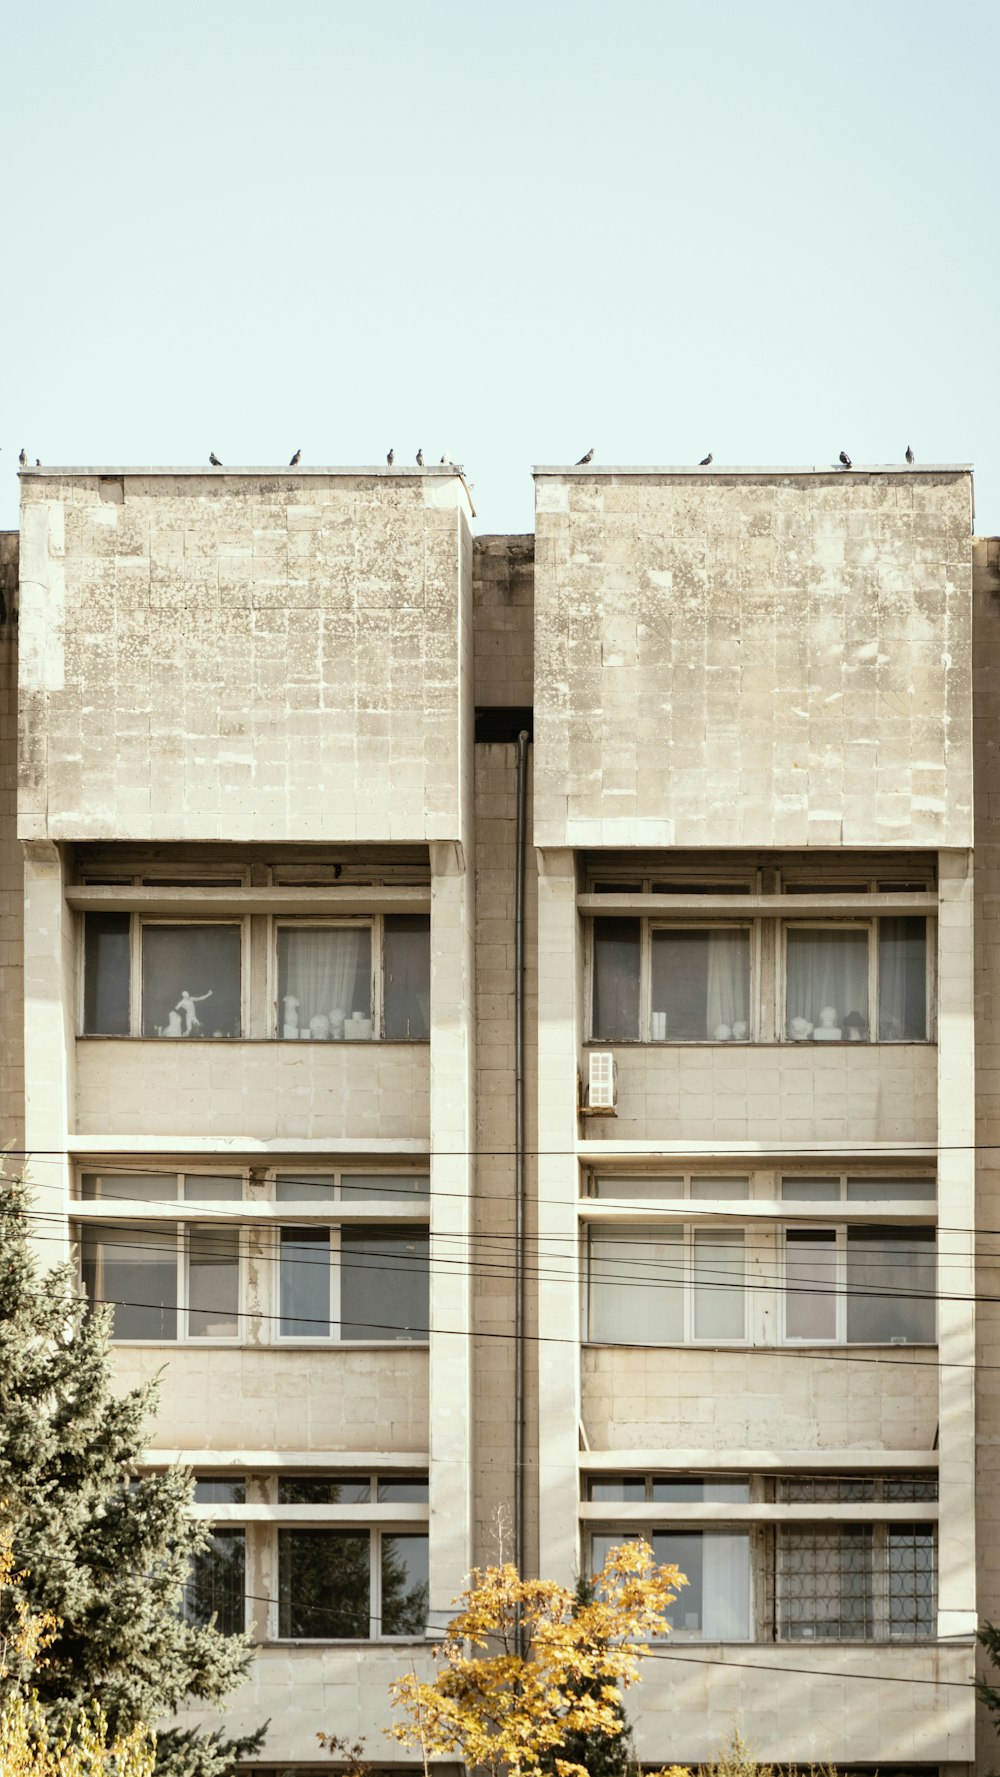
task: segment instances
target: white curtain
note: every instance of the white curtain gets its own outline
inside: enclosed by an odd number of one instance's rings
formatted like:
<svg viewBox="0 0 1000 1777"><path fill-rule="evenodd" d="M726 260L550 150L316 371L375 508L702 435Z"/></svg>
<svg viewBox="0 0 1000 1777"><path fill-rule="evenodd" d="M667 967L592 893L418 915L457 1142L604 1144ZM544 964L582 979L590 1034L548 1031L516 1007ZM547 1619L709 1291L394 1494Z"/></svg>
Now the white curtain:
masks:
<svg viewBox="0 0 1000 1777"><path fill-rule="evenodd" d="M924 918L882 918L879 922L879 1040L923 1040L927 1034L926 1003L926 923Z"/></svg>
<svg viewBox="0 0 1000 1777"><path fill-rule="evenodd" d="M279 955L284 965L279 972L279 1026L283 1029L288 1022L286 1000L292 998L298 1001L297 1013L300 1030L308 1030L312 1018L323 1015L330 1019L336 1034L343 1036L342 1018L351 1015L360 997L363 1014L370 1017L370 989L365 985L370 979L370 933L367 927L351 928L282 930L279 939ZM364 992L357 991L359 972Z"/></svg>
<svg viewBox="0 0 1000 1777"><path fill-rule="evenodd" d="M749 1037L749 934L746 929L654 929L652 985L652 1040L678 1041L728 1040L736 1027L737 1040Z"/></svg>
<svg viewBox="0 0 1000 1777"><path fill-rule="evenodd" d="M750 1601L750 1563L749 1536L744 1532L706 1531L703 1540L703 1637L708 1640L741 1641L750 1639L749 1605Z"/></svg>
<svg viewBox="0 0 1000 1777"><path fill-rule="evenodd" d="M741 1034L745 1037L749 1034L748 996L749 992L749 934L744 930L711 930L708 935L708 962L706 1034L712 1037L719 1027L747 1026Z"/></svg>
<svg viewBox="0 0 1000 1777"><path fill-rule="evenodd" d="M787 934L787 969L786 1016L789 1036L800 1034L793 1027L793 1020L804 1020L809 1026L841 1029L842 1040L849 1040L852 1027L868 1038L868 934L866 929L826 929L790 928Z"/></svg>
<svg viewBox="0 0 1000 1777"><path fill-rule="evenodd" d="M645 1234L635 1229L611 1233L592 1233L590 1243L589 1338L600 1343L651 1344L683 1340L683 1238L680 1230Z"/></svg>

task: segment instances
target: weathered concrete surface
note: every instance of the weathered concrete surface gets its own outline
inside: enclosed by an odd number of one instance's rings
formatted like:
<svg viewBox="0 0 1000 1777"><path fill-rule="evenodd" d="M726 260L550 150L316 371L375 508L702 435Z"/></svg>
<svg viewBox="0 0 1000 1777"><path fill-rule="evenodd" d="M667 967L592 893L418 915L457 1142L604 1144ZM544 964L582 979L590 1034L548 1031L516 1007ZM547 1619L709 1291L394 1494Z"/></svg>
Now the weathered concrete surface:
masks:
<svg viewBox="0 0 1000 1777"><path fill-rule="evenodd" d="M970 630L970 473L664 475L582 471L538 472L536 519L536 842L547 846L969 845L971 833Z"/></svg>
<svg viewBox="0 0 1000 1777"><path fill-rule="evenodd" d="M461 838L461 782L471 730L471 544L465 483L453 472L392 476L350 472L276 476L180 472L176 476L43 471L22 477L22 600L20 829L23 838L397 839Z"/></svg>
<svg viewBox="0 0 1000 1777"><path fill-rule="evenodd" d="M23 970L23 866L16 826L18 574L18 536L14 531L0 533L0 1146L10 1144L13 1149L11 1164L17 1166L24 1143Z"/></svg>

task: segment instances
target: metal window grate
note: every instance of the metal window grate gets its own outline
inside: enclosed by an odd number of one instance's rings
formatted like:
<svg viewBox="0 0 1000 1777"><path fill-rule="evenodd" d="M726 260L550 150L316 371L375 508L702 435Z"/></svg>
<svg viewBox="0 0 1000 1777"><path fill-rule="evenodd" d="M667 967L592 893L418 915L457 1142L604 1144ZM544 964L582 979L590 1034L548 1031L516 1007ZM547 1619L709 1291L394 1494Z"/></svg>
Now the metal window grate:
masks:
<svg viewBox="0 0 1000 1777"><path fill-rule="evenodd" d="M871 1526L841 1525L821 1527L779 1527L777 1545L777 1634L779 1639L868 1639L873 1633L872 1536Z"/></svg>
<svg viewBox="0 0 1000 1777"><path fill-rule="evenodd" d="M936 1628L936 1551L934 1528L928 1524L891 1525L888 1530L888 1582L889 1638L909 1640L935 1636Z"/></svg>

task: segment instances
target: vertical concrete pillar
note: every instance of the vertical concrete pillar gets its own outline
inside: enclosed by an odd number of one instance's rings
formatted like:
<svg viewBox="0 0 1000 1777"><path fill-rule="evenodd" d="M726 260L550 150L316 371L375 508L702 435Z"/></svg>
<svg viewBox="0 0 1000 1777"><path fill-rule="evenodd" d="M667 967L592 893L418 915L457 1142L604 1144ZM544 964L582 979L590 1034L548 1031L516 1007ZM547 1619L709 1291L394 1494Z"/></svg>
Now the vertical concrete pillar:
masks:
<svg viewBox="0 0 1000 1777"><path fill-rule="evenodd" d="M475 1066L474 893L463 845L438 841L431 845L431 1212L429 1443L430 1455L430 1557L429 1622L443 1626L451 1615L451 1602L464 1585L471 1562L472 1346L471 1217L475 1174L474 1070Z"/></svg>
<svg viewBox="0 0 1000 1777"><path fill-rule="evenodd" d="M580 1408L580 1268L578 1234L577 1091L579 1040L580 965L574 854L570 850L548 849L538 852L538 1250L542 1256L538 1300L539 1540L541 1577L572 1584L578 1567L578 1455Z"/></svg>
<svg viewBox="0 0 1000 1777"><path fill-rule="evenodd" d="M973 877L971 852L943 850L939 855L940 910L938 944L938 1237L939 1461L940 1465L938 1634L940 1638L971 1637L976 1627L975 1536L975 1146L974 1000L973 995Z"/></svg>
<svg viewBox="0 0 1000 1777"><path fill-rule="evenodd" d="M67 1221L69 1166L67 1154L74 1099L76 955L74 925L64 900L64 861L58 846L38 839L24 844L24 1020L26 1168L35 1193L33 1228L39 1262L47 1268L66 1258L69 1250Z"/></svg>

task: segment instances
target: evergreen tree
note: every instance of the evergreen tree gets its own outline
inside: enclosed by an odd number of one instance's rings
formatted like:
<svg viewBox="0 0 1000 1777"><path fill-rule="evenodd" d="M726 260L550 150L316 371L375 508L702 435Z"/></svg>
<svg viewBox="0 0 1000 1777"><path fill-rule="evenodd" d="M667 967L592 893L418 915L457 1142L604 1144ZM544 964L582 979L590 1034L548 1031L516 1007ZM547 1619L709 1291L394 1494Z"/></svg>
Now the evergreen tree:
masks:
<svg viewBox="0 0 1000 1777"><path fill-rule="evenodd" d="M69 1263L41 1275L27 1242L30 1195L20 1178L0 1181L0 1508L12 1534L16 1568L22 1575L0 1606L0 1636L12 1624L19 1596L36 1615L53 1614L60 1622L36 1681L41 1701L53 1723L71 1723L82 1707L100 1703L112 1738L128 1734L140 1722L158 1730L157 1777L223 1777L237 1758L259 1749L265 1730L241 1739L161 1725L165 1715L188 1702L218 1703L243 1680L253 1656L248 1640L184 1621L179 1609L191 1559L209 1543L208 1529L190 1517L191 1476L181 1468L143 1477L138 1470L158 1392L155 1380L118 1397L112 1392L111 1309L89 1310Z"/></svg>
<svg viewBox="0 0 1000 1777"><path fill-rule="evenodd" d="M977 1631L976 1639L986 1651L994 1668L1000 1668L1000 1629L987 1620ZM980 1678L975 1685L980 1702L985 1704L991 1714L994 1728L1000 1735L1000 1688L990 1684Z"/></svg>
<svg viewBox="0 0 1000 1777"><path fill-rule="evenodd" d="M546 1762L546 1769L555 1774L557 1760L569 1761L584 1767L590 1777L637 1777L638 1769L631 1729L620 1693L610 1705L617 1724L612 1730L594 1729L587 1732L570 1731L552 1752ZM577 1579L575 1609L586 1606L594 1600L596 1588L593 1578L584 1575ZM599 1694L604 1687L600 1679L577 1681L567 1688L571 1695Z"/></svg>

